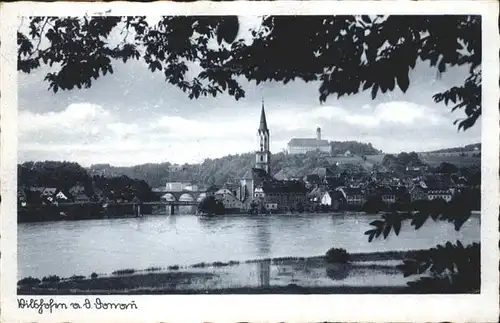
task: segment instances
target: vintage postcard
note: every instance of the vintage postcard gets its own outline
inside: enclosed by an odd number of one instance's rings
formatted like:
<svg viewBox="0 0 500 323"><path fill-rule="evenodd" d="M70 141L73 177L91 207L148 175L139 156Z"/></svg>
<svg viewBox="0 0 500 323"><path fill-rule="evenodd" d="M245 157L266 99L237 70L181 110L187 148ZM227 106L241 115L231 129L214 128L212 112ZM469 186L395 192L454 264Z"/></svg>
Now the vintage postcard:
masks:
<svg viewBox="0 0 500 323"><path fill-rule="evenodd" d="M309 322L332 321L379 322L497 321L499 317L499 118L498 5L493 1L419 1L247 2L181 3L2 3L1 8L1 322Z"/></svg>

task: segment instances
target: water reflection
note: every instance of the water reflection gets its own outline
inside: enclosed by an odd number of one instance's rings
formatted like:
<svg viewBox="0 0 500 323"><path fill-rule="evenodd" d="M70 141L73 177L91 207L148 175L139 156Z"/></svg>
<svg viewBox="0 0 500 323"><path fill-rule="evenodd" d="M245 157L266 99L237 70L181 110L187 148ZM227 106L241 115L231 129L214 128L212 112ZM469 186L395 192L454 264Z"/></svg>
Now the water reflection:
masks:
<svg viewBox="0 0 500 323"><path fill-rule="evenodd" d="M326 275L333 280L337 281L346 279L349 275L349 266L346 264L328 264L326 268Z"/></svg>
<svg viewBox="0 0 500 323"><path fill-rule="evenodd" d="M258 252L259 257L268 257L268 256L271 252L271 235L269 225L270 227L270 221L266 221L266 219L264 219L260 224L256 226L256 235L255 240Z"/></svg>
<svg viewBox="0 0 500 323"><path fill-rule="evenodd" d="M270 284L271 270L271 261L264 261L260 263L259 262L258 266L259 286L264 287L269 286Z"/></svg>
<svg viewBox="0 0 500 323"><path fill-rule="evenodd" d="M217 230L220 226L221 225L220 220L219 218L207 216L199 216L198 218L198 222L204 230L205 229L211 231Z"/></svg>
<svg viewBox="0 0 500 323"><path fill-rule="evenodd" d="M269 227L271 223L265 219L257 227L256 234L256 238L257 253L259 256L259 258L264 258L271 254L271 235ZM271 261L264 261L258 264L259 286L265 287L270 285L271 267Z"/></svg>
<svg viewBox="0 0 500 323"><path fill-rule="evenodd" d="M168 219L168 224L174 226L175 226L177 217L174 215L170 215L166 218Z"/></svg>

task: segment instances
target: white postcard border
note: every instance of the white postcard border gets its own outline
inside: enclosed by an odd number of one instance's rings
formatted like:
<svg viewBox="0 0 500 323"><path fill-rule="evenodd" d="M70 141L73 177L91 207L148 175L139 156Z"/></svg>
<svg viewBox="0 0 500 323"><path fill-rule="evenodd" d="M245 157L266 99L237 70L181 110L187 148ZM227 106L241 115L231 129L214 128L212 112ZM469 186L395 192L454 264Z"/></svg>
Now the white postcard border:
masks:
<svg viewBox="0 0 500 323"><path fill-rule="evenodd" d="M1 135L1 190L2 202L0 206L1 222L1 256L0 260L1 284L1 320L7 322L86 322L91 321L144 322L160 321L177 322L188 322L285 321L289 322L314 321L496 321L498 317L499 291L498 208L500 204L498 175L499 163L498 54L499 43L498 30L498 7L495 1L424 1L412 2L376 1L308 2L286 1L248 3L240 1L236 2L160 3L32 3L26 2L1 5ZM483 21L482 47L483 55L482 172L481 268L482 274L481 294L477 295L202 295L176 296L162 295L100 296L101 301L129 303L134 300L138 310L67 310L39 315L34 311L18 310L17 305L16 287L17 257L17 218L16 214L17 184L17 111L16 30L19 23L16 17L34 15L149 15L157 15L219 15L223 14L246 15L279 14L421 14L481 14ZM46 300L51 298L58 302L84 302L85 298L95 300L97 296L46 296Z"/></svg>

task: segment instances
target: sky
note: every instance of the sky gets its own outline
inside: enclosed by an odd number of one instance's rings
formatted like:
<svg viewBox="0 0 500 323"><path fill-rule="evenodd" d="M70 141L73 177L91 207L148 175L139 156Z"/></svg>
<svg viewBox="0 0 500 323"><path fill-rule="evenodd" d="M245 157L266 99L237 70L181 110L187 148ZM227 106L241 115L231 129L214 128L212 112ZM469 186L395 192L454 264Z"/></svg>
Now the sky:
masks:
<svg viewBox="0 0 500 323"><path fill-rule="evenodd" d="M19 109L19 161L62 160L75 161L84 166L101 163L119 166L167 162L182 164L200 162L207 158L213 158L255 151L258 146L257 128L263 99L271 136L271 153L283 151L291 138L314 137L316 128L321 126L323 139L334 141L356 140L369 143L387 153L398 153L402 151L422 151L459 146L481 141L480 121L470 130L458 132L454 120L464 117L464 111L451 112L450 107L432 102L432 95L461 83L467 76L467 68L451 68L440 77L425 63L419 63L410 75L410 87L405 94L396 88L392 93L381 94L373 101L368 91L338 99L333 95L324 103L319 103L319 83L290 82L286 85L270 82L258 85L241 80L246 96L238 101L228 95L192 100L179 89L165 82L160 73L152 74L141 60L114 63L114 72L96 80L91 88L54 93L48 90L48 84L42 80L48 69L41 68L29 74L20 74L18 99ZM245 37L245 29L255 22L251 21L243 25L239 37Z"/></svg>

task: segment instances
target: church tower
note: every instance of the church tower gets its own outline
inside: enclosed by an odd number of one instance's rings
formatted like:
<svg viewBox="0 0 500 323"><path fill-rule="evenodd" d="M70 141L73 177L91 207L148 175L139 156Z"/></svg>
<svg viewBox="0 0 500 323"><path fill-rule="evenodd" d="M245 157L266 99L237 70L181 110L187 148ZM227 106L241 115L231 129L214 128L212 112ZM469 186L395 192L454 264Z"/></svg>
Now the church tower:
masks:
<svg viewBox="0 0 500 323"><path fill-rule="evenodd" d="M262 169L266 171L270 176L270 161L271 155L269 147L270 143L270 134L267 125L264 107L264 101L262 101L262 107L260 120L260 124L258 129L258 133L260 144L259 150L256 153L256 168Z"/></svg>

